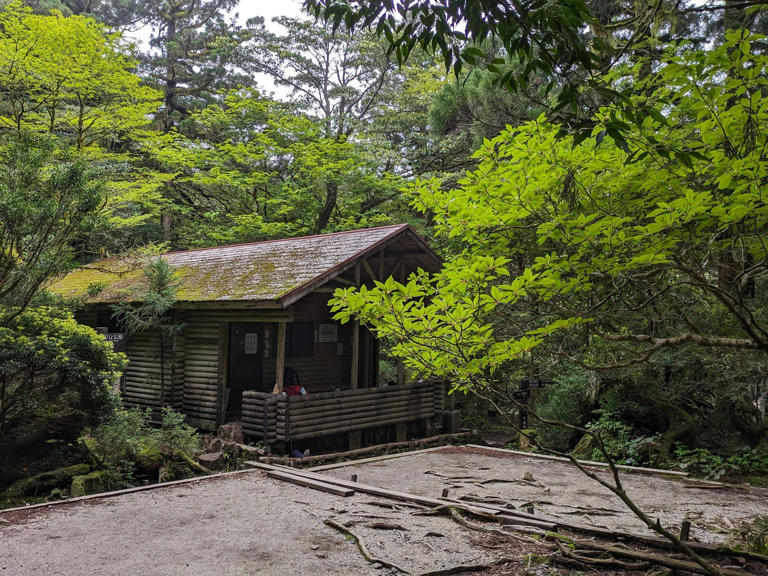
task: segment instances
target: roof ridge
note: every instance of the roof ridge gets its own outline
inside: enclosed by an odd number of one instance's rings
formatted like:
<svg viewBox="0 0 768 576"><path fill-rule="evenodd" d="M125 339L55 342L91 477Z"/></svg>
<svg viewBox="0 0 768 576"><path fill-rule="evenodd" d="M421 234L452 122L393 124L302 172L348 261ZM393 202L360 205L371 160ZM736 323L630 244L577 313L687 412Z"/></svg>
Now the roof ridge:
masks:
<svg viewBox="0 0 768 576"><path fill-rule="evenodd" d="M238 243L188 249L171 251L156 255L160 257L173 254L178 254L211 250L239 247L260 245L281 242L287 242L311 239L314 238L334 236L383 230L390 228L394 229L399 228L410 228L410 225L406 223L400 223L368 228L347 230L284 238L277 238L252 242ZM121 258L111 258L115 260Z"/></svg>

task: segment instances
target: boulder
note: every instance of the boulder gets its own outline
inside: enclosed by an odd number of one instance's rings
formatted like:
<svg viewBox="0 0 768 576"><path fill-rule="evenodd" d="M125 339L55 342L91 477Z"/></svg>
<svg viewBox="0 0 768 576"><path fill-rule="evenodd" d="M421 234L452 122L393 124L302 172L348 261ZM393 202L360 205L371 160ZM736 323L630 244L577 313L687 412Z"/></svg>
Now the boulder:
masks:
<svg viewBox="0 0 768 576"><path fill-rule="evenodd" d="M70 497L78 497L105 491L104 490L104 484L100 472L91 472L90 474L74 476L70 486Z"/></svg>
<svg viewBox="0 0 768 576"><path fill-rule="evenodd" d="M20 499L28 496L42 496L47 494L52 490L56 488L64 488L70 485L71 480L74 476L86 474L90 471L90 467L86 464L76 464L20 480L11 485L0 497L12 501Z"/></svg>

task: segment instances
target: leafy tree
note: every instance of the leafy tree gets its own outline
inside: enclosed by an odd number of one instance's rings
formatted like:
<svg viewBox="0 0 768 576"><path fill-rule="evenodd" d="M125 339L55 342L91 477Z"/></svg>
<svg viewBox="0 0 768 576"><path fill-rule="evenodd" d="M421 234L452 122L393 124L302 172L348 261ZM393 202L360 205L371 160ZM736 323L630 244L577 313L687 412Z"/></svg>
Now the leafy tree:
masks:
<svg viewBox="0 0 768 576"><path fill-rule="evenodd" d="M61 308L47 307L34 307L15 315L13 319L0 327L0 438L5 450L10 450L8 443L26 446L36 442L43 442L52 437L59 441L74 441L84 427L96 424L112 413L118 403L110 385L124 366L125 357L112 351L112 346L91 328L77 324L70 312Z"/></svg>
<svg viewBox="0 0 768 576"><path fill-rule="evenodd" d="M177 126L196 109L212 101L214 94L220 89L248 83L250 79L237 71L237 66L241 61L241 45L253 32L236 24L236 16L229 13L237 4L237 0L154 0L135 4L136 12L133 20L152 27L153 33L150 39L151 52L143 58L144 73L164 92L164 105L158 121L161 129L166 132ZM249 24L255 28L262 20L256 19Z"/></svg>
<svg viewBox="0 0 768 576"><path fill-rule="evenodd" d="M337 291L334 301L335 318L346 321L354 317L372 326L379 336L397 340L394 352L417 373L449 377L459 389L471 390L497 403L506 394L509 374L533 353L545 351L591 370L620 371L644 364L661 353L690 345L710 349L767 352L765 302L768 253L764 240L767 214L763 199L768 158L766 154L765 54L752 49L762 38L735 31L720 48L704 52L671 47L656 74L638 85L632 108L603 110L595 131L597 145L559 137L559 128L541 119L506 131L480 148L478 169L465 176L459 189L445 192L434 179L414 188L416 206L433 213L437 234L460 239L467 248L434 277L418 272L402 285L390 279L371 289ZM590 476L616 493L651 529L658 530L694 559L693 552L634 505L624 491L615 469L612 483ZM627 150L605 143L601 136L619 128L625 131ZM625 119L648 103L664 103L664 112ZM589 433L607 459L612 450L596 433L577 427L579 433ZM674 157L662 140L681 152Z"/></svg>
<svg viewBox="0 0 768 576"><path fill-rule="evenodd" d="M193 116L194 128L190 123L190 132L197 135L196 139L180 136L155 150L154 156L167 170L177 175L169 189L182 221L176 231L178 241L184 245L244 241L350 228L389 222L397 209L399 179L382 170L380 160L362 147L344 138L326 137L323 125L287 105L263 99L254 91L242 90L228 93L221 105L212 105ZM332 210L328 210L328 186L334 187Z"/></svg>
<svg viewBox="0 0 768 576"><path fill-rule="evenodd" d="M0 303L5 308L0 318L0 325L22 311L42 286L54 275L64 271L71 265L74 245L92 226L97 213L103 204L105 196L104 186L97 178L92 168L60 146L50 137L23 133L18 136L11 136L0 148Z"/></svg>
<svg viewBox="0 0 768 576"><path fill-rule="evenodd" d="M107 33L95 20L81 16L64 17L61 13L45 16L37 15L19 2L12 2L0 15L0 127L18 132L27 129L70 136L78 148L107 144L133 134L148 125L148 118L158 107L158 93L142 84L140 80L132 71L137 64L119 35Z"/></svg>
<svg viewBox="0 0 768 576"><path fill-rule="evenodd" d="M505 362L520 356L566 328L584 329L602 342L620 344L611 350L613 368L644 362L662 349L689 344L729 348L766 350L765 321L757 293L762 290L767 256L762 240L765 212L761 198L762 171L767 166L760 127L767 112L760 96L765 80L761 75L764 56L750 51L751 39L734 33L727 44L711 52L669 53L652 97L672 103L667 116L646 116L628 152L606 145L577 144L557 138L557 128L541 119L506 132L480 149L481 166L462 181L462 189L445 193L432 180L417 187L417 206L434 212L438 234L460 236L469 249L434 278L419 276L404 286L391 283L369 292L344 292L336 304L350 306L341 316L348 318L351 310L382 322L382 331L403 329L393 319L407 317L410 337L401 350L421 370L451 371L464 384L488 377ZM493 326L482 320L514 306L523 309L536 305L538 313L516 327L514 337L499 339ZM717 333L698 331L696 317L686 317L686 298L723 314ZM628 333L625 328L633 318L653 314L653 310L678 311L656 319L654 335ZM656 149L657 134L689 151L685 165L669 158L666 149ZM603 322L601 310L620 309L625 322L617 325L615 316ZM622 121L613 110L607 112L602 126ZM441 352L419 354L421 344ZM569 354L565 343L558 351Z"/></svg>

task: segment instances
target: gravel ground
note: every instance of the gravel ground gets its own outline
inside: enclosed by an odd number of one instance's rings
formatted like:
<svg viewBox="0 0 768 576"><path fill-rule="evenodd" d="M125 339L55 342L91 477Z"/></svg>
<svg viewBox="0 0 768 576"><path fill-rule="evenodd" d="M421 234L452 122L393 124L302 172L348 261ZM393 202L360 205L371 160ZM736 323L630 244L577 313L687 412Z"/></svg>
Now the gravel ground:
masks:
<svg viewBox="0 0 768 576"><path fill-rule="evenodd" d="M390 503L385 507L374 504L378 499L359 494L347 499L267 478L262 472L257 471L140 492L16 512L0 513L0 575L202 575L387 574L387 570L375 569L343 534L322 523L325 517L346 524L362 536L371 553L414 573L466 563L487 562L498 556L472 541L477 536L444 517L411 515L414 509Z"/></svg>
<svg viewBox="0 0 768 576"><path fill-rule="evenodd" d="M481 573L547 575L563 572L529 561L529 554L547 554L542 544L532 539L502 538L467 529L445 516L423 515L424 509L360 493L347 499L268 478L259 470L110 497L53 505L48 508L0 512L0 575L199 575L390 574L398 572L366 562L354 542L322 522L329 518L347 526L362 538L372 555L415 575L462 565L486 564L505 557L513 561ZM643 527L616 498L568 464L474 447L448 447L380 461L347 465L322 471L345 479L356 473L360 482L435 497L448 487L452 497L471 496L508 502L520 507L531 502L542 515L626 530L643 531ZM704 541L724 541L724 531L761 514L768 514L768 489L701 489L688 482L647 475L624 474L627 490L646 510L676 526L684 517L693 520L692 536Z"/></svg>
<svg viewBox="0 0 768 576"><path fill-rule="evenodd" d="M570 463L518 455L509 452L464 446L448 447L397 458L324 470L322 473L344 478L356 473L360 482L425 496L439 497L444 487L449 489L451 498L472 497L504 501L518 507L532 504L538 513L568 521L622 530L649 533L642 522L629 512L618 498L596 482L588 478ZM729 532L759 515L768 515L768 490L763 488L702 487L700 483L669 477L635 473L623 473L622 480L628 494L652 517L659 517L665 525L679 526L685 518L692 522L691 534L695 539L705 542L725 542ZM607 479L610 473L600 468L592 468Z"/></svg>

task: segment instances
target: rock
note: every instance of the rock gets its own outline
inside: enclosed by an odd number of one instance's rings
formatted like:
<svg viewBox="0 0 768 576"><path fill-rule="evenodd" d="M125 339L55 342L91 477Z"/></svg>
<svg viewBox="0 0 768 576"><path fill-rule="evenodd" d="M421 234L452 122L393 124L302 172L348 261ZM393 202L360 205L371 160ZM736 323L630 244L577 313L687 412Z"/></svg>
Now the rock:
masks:
<svg viewBox="0 0 768 576"><path fill-rule="evenodd" d="M223 463L223 452L211 452L209 453L202 454L197 457L198 462L202 465L210 470L216 470L220 469Z"/></svg>
<svg viewBox="0 0 768 576"><path fill-rule="evenodd" d="M17 500L26 496L38 496L45 495L55 488L64 488L69 486L71 480L74 476L86 474L90 471L90 467L86 464L76 464L20 480L11 485L2 495L3 498L12 501Z"/></svg>
<svg viewBox="0 0 768 576"><path fill-rule="evenodd" d="M376 562L371 566L375 569L380 569L384 566L379 562Z"/></svg>
<svg viewBox="0 0 768 576"><path fill-rule="evenodd" d="M319 548L319 546L317 545L311 545L311 550L318 550Z"/></svg>
<svg viewBox="0 0 768 576"><path fill-rule="evenodd" d="M533 473L529 471L527 471L523 474L522 479L526 481L531 482L535 481L535 479Z"/></svg>
<svg viewBox="0 0 768 576"><path fill-rule="evenodd" d="M223 440L240 444L244 442L243 430L242 429L242 424L238 422L232 422L220 426L217 431L217 436Z"/></svg>
<svg viewBox="0 0 768 576"><path fill-rule="evenodd" d="M75 476L72 479L70 487L70 497L78 497L105 491L100 472L93 472L88 474Z"/></svg>

